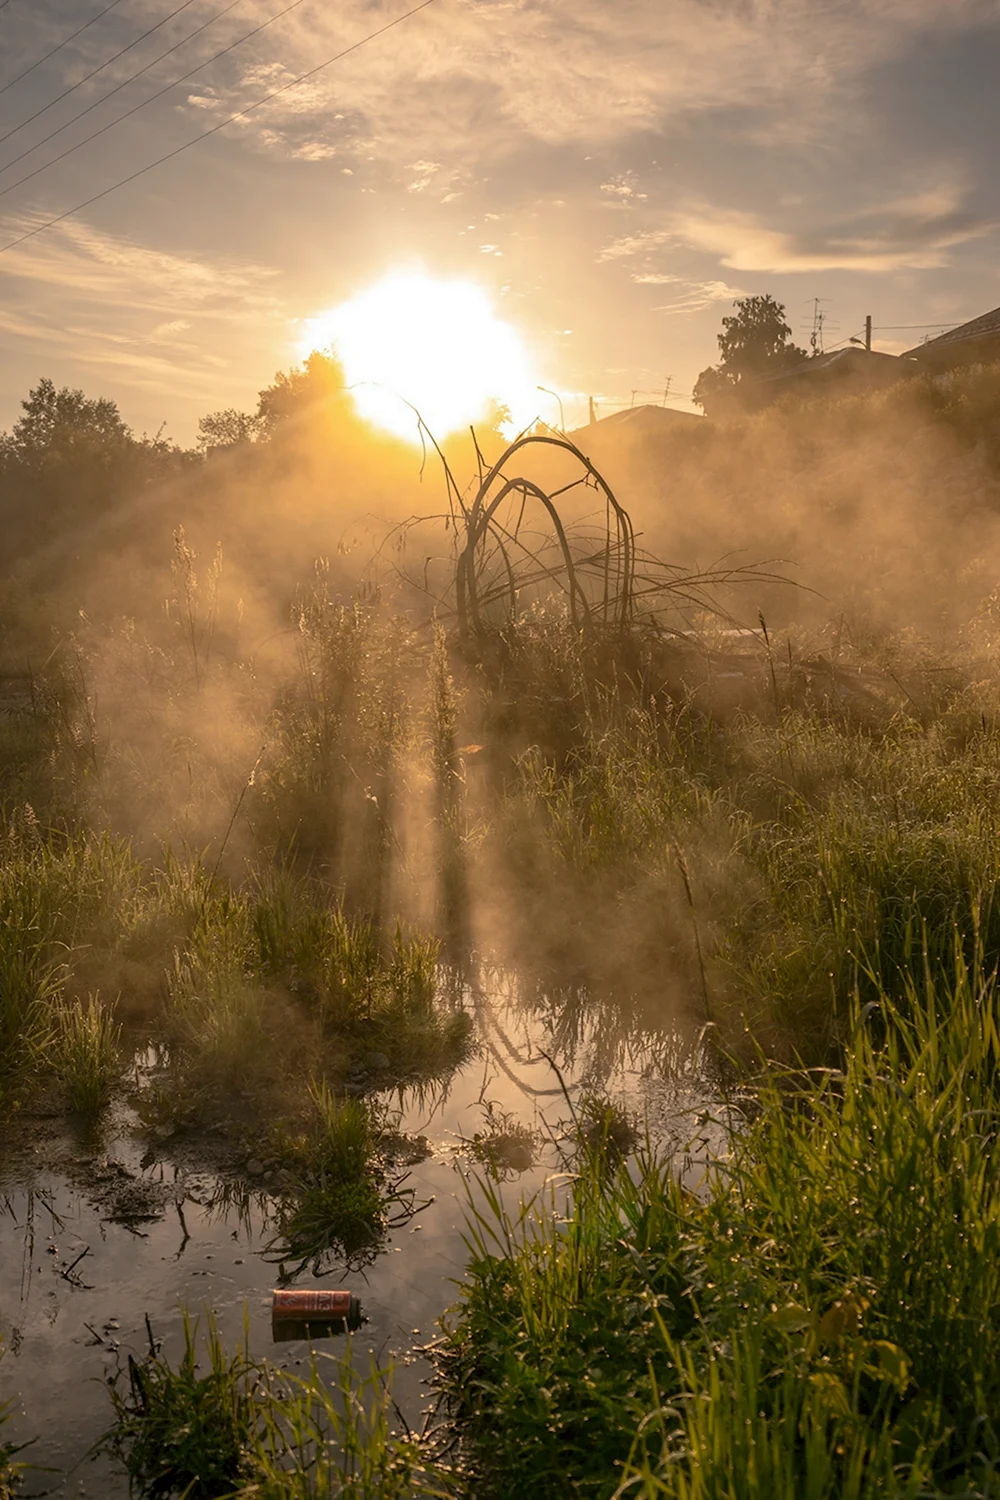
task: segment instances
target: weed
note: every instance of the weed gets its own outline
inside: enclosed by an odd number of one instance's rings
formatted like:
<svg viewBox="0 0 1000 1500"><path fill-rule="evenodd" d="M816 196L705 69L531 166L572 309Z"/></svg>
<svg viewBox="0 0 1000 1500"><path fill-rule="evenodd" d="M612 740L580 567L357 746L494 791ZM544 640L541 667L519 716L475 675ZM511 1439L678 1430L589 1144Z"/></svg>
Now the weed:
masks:
<svg viewBox="0 0 1000 1500"><path fill-rule="evenodd" d="M259 1409L258 1385L263 1369L250 1358L246 1344L231 1357L224 1351L214 1319L208 1318L204 1343L209 1367L200 1375L197 1348L198 1323L184 1313L184 1350L176 1369L152 1348L142 1361L128 1355L127 1380L120 1369L109 1384L116 1422L103 1439L103 1445L121 1460L136 1491L152 1500L177 1496L192 1500L233 1494L254 1474L254 1451Z"/></svg>
<svg viewBox="0 0 1000 1500"><path fill-rule="evenodd" d="M153 1346L141 1361L129 1356L126 1376L120 1369L109 1385L116 1420L100 1444L122 1461L134 1490L146 1500L198 1500L379 1500L450 1500L458 1495L457 1467L435 1457L428 1442L394 1435L390 1426L392 1371L372 1366L367 1376L358 1375L347 1356L313 1361L309 1374L302 1379L248 1354L246 1343L231 1356L224 1351L213 1319L208 1319L204 1340L208 1368L200 1375L197 1353L198 1323L184 1315L184 1351L175 1366Z"/></svg>
<svg viewBox="0 0 1000 1500"><path fill-rule="evenodd" d="M258 1480L241 1493L241 1500L259 1496L261 1500L422 1500L448 1500L459 1495L456 1467L435 1458L429 1444L412 1435L394 1436L390 1425L391 1372L372 1367L367 1377L357 1374L348 1356L321 1367L314 1357L312 1369L306 1378L282 1376L282 1392L277 1397L272 1386L257 1445Z"/></svg>
<svg viewBox="0 0 1000 1500"><path fill-rule="evenodd" d="M586 1155L607 1166L616 1166L635 1150L639 1140L639 1133L636 1120L628 1111L610 1100L589 1094L577 1105L575 1124L578 1144Z"/></svg>
<svg viewBox="0 0 1000 1500"><path fill-rule="evenodd" d="M95 993L82 1004L63 1003L56 1008L53 1015L54 1028L48 1054L53 1069L65 1088L70 1107L74 1112L93 1119L106 1102L122 1070L121 1026L115 1022L113 1013Z"/></svg>
<svg viewBox="0 0 1000 1500"><path fill-rule="evenodd" d="M325 1081L311 1085L312 1119L306 1134L280 1142L279 1151L293 1173L293 1182L280 1218L280 1235L268 1248L273 1258L311 1263L317 1275L324 1266L340 1258L350 1265L368 1263L377 1253L390 1226L410 1216L415 1208L414 1194L389 1175L384 1150L385 1125L373 1105L359 1098L336 1099Z"/></svg>
<svg viewBox="0 0 1000 1500"><path fill-rule="evenodd" d="M487 1101L480 1106L483 1116L483 1128L477 1131L469 1138L461 1137L461 1144L477 1162L493 1175L501 1179L530 1169L535 1160L538 1147L537 1132L521 1122L510 1112L504 1110L493 1101Z"/></svg>
<svg viewBox="0 0 1000 1500"><path fill-rule="evenodd" d="M957 967L949 979L912 981L898 1002L881 992L878 1013L855 1004L851 1048L841 1071L764 1082L756 1120L732 1140L732 1156L710 1176L703 1201L683 1193L669 1166L642 1150L633 1169L584 1158L563 1204L554 1191L511 1214L487 1182L469 1223L470 1269L441 1356L441 1377L479 1468L475 1494L506 1496L528 1486L537 1496L637 1494L684 1497L787 1495L994 1494L1000 1474L1000 1448L993 1418L1000 1398L1000 1366L992 1323L1000 1296L1000 1262L993 1250L1000 1223L1000 1175L991 1149L1000 1073L1000 997L993 975Z"/></svg>

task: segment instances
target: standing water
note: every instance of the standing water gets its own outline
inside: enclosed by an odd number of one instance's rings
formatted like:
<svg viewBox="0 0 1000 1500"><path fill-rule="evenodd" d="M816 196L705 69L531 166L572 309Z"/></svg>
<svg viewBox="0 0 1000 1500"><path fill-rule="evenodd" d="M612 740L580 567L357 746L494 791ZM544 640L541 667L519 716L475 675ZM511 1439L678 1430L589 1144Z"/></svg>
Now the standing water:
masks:
<svg viewBox="0 0 1000 1500"><path fill-rule="evenodd" d="M214 1316L226 1349L235 1349L246 1334L251 1352L295 1373L309 1370L310 1341L272 1341L271 1301L283 1269L270 1251L282 1186L264 1162L224 1161L216 1142L175 1137L152 1145L130 1110L117 1112L99 1146L47 1135L6 1163L0 1181L0 1337L7 1350L0 1368L0 1398L15 1401L14 1441L35 1440L23 1456L32 1463L23 1493L126 1497L127 1477L109 1455L91 1452L113 1417L105 1382L128 1357L147 1353L151 1334L173 1362L183 1348L183 1314ZM340 1264L315 1282L308 1267L294 1278L296 1285L347 1286L359 1296L365 1321L351 1343L352 1360L366 1374L373 1359L394 1365L393 1396L405 1421L418 1428L431 1404L429 1344L465 1270L464 1213L484 1159L492 1163L508 1204L539 1191L563 1166L575 1100L599 1092L633 1117L695 1185L707 1158L722 1149L722 1128L710 1118L715 1096L700 1066L699 1049L680 1037L642 1034L609 1042L600 1007L550 1007L548 1018L516 1006L503 976L492 975L489 988L468 993L477 1026L470 1060L445 1082L384 1091L382 1097L413 1147L407 1180L415 1209L392 1229L374 1261L359 1270ZM344 1338L315 1339L318 1352L344 1352Z"/></svg>

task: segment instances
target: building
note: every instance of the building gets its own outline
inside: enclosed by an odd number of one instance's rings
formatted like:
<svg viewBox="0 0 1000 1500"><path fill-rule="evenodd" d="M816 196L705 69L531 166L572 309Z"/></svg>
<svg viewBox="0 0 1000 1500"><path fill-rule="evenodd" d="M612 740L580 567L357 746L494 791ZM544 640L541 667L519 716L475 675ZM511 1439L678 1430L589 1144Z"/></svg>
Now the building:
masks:
<svg viewBox="0 0 1000 1500"><path fill-rule="evenodd" d="M922 369L931 372L942 372L971 365L1000 361L1000 309L999 307L915 347L901 356L902 361L913 361Z"/></svg>
<svg viewBox="0 0 1000 1500"><path fill-rule="evenodd" d="M841 349L805 359L791 368L776 374L759 378L746 394L751 397L750 406L762 406L792 393L805 398L821 394L830 395L851 394L892 384L916 371L903 365L898 357L857 347L846 347Z"/></svg>

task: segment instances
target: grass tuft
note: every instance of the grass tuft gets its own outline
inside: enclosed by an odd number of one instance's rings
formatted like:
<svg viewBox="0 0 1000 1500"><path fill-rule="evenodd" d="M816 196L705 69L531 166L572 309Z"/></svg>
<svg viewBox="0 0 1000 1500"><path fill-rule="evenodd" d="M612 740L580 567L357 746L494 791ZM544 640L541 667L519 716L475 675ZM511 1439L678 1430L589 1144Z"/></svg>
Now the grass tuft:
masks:
<svg viewBox="0 0 1000 1500"><path fill-rule="evenodd" d="M141 1362L128 1355L127 1374L119 1369L109 1386L116 1422L103 1439L103 1446L117 1456L128 1473L130 1485L142 1497L158 1500L184 1496L186 1500L208 1500L235 1492L254 1475L253 1454L258 1417L257 1383L261 1367L250 1358L246 1344L231 1357L225 1353L214 1319L209 1317L204 1341L208 1368L200 1375L197 1348L198 1321L184 1315L184 1349L176 1368L153 1350Z"/></svg>
<svg viewBox="0 0 1000 1500"><path fill-rule="evenodd" d="M53 1013L54 1030L48 1053L53 1069L65 1088L71 1111L93 1119L106 1103L122 1069L121 1026L115 1022L113 1012L96 994L91 994L83 1004L61 1003Z"/></svg>
<svg viewBox="0 0 1000 1500"><path fill-rule="evenodd" d="M358 1098L337 1099L325 1081L310 1086L313 1114L307 1132L279 1143L282 1159L289 1164L294 1179L280 1219L280 1235L268 1249L279 1261L299 1260L301 1267L311 1262L315 1275L339 1259L350 1265L364 1264L375 1258L391 1225L409 1216L415 1208L414 1195L390 1174L385 1156L385 1125L374 1104Z"/></svg>
<svg viewBox="0 0 1000 1500"><path fill-rule="evenodd" d="M362 1377L352 1367L349 1350L343 1359L315 1360L307 1377L301 1379L249 1355L246 1344L230 1356L223 1348L214 1320L209 1317L203 1342L207 1363L202 1374L198 1356L198 1322L184 1316L184 1351L175 1365L154 1348L140 1361L129 1355L127 1373L120 1370L109 1384L115 1419L101 1445L120 1459L128 1473L131 1490L146 1500L217 1500L393 1500L448 1500L457 1495L453 1467L434 1459L426 1443L393 1435L390 1425L392 1371L373 1367Z"/></svg>

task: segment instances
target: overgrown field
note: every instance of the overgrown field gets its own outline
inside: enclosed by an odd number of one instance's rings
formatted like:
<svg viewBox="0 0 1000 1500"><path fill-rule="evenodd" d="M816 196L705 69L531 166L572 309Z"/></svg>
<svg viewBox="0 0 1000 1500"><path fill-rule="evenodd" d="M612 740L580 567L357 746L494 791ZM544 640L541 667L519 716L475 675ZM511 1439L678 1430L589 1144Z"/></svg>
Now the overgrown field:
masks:
<svg viewBox="0 0 1000 1500"><path fill-rule="evenodd" d="M631 677L554 618L534 617L496 658L471 664L438 634L398 701L393 776L373 751L348 780L356 845L382 848L395 890L407 826L364 828L421 778L442 834L428 855L444 949L362 909L345 861L338 882L296 843L286 802L327 797L342 745L356 755L375 692L327 723L309 758L317 704L288 696L274 712L296 748L236 809L262 845L224 874L226 850L142 858L124 837L9 801L2 872L4 1109L30 1108L33 1089L62 1089L66 1107L95 1119L122 1083L132 1042L155 1038L170 1060L140 1105L151 1130L219 1125L281 1166L289 1187L283 1254L317 1265L376 1246L393 1205L392 1149L364 1092L382 1080L444 1069L462 1057L469 1022L439 997L443 958L491 912L529 972L576 971L606 993L609 1026L676 1026L680 1013L714 1037L730 1150L693 1197L650 1147L629 1158L583 1132L569 1176L511 1220L497 1197L470 1222L470 1268L437 1355L446 1438L397 1440L369 1388L353 1429L317 1384L299 1387L212 1346L212 1378L150 1358L120 1401L117 1441L142 1492L178 1493L199 1464L205 1494L380 1494L766 1496L997 1494L1000 1386L1000 1179L997 1172L1000 747L990 660L983 647L933 674L900 648L864 708L809 704L795 670L766 665L756 710L713 710L666 686L670 654L650 643ZM369 663L391 622L355 607L334 618ZM225 1400L227 1419L199 1417L205 1454L177 1456L177 1423L192 1442L188 1404ZM248 1132L263 1098L276 1125L264 1146ZM341 1435L316 1468L311 1444L331 1423ZM41 719L53 766L60 763L59 723ZM917 683L933 682L935 697L916 713ZM367 798L374 773L383 773L377 808ZM350 1066L380 1052L374 1073Z"/></svg>
<svg viewBox="0 0 1000 1500"><path fill-rule="evenodd" d="M649 1138L637 1149L600 1101L590 1103L550 1189L512 1214L497 1188L508 1158L480 1140L481 1193L470 1201L468 1269L436 1347L438 1424L422 1435L395 1432L385 1372L295 1380L201 1328L173 1367L153 1348L121 1371L108 1441L140 1495L562 1497L721 1500L1000 1494L1000 995L1000 639L992 595L937 641L885 627L734 631L729 621L689 609L680 635L640 609L600 630L540 597L477 636L320 568L248 647L243 606L219 556L205 564L178 531L167 606L157 617L74 622L12 583L0 611L0 1154L52 1116L97 1137L124 1098L152 1140L222 1141L222 1171L263 1173L281 1205L275 1255L288 1275L366 1263L410 1205L400 1169L408 1149L376 1100L392 1082L446 1077L475 1047L463 982L485 960L505 965L564 1036L587 1005L610 1053L623 1037L696 1039L709 1058L727 1149L692 1193ZM505 1115L492 1133L523 1155L532 1144ZM0 1441L0 1493L16 1485L18 1458Z"/></svg>

